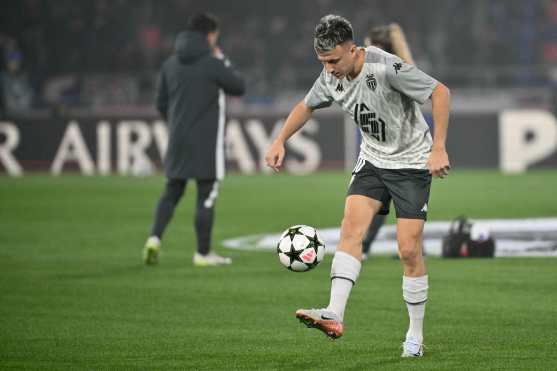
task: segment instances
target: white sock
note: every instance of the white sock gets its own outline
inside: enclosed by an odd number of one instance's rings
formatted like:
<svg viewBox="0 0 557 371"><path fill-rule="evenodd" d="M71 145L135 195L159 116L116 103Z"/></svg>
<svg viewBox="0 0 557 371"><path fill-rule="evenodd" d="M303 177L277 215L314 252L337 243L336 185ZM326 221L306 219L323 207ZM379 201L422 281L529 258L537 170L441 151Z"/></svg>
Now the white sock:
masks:
<svg viewBox="0 0 557 371"><path fill-rule="evenodd" d="M426 275L419 277L411 277L403 276L403 282L402 286L403 292L403 297L407 305L409 316L409 328L406 337L407 339L411 337L420 343L423 343L423 321L425 313L425 306L428 294L428 276Z"/></svg>
<svg viewBox="0 0 557 371"><path fill-rule="evenodd" d="M342 322L346 305L350 292L358 277L361 268L361 264L359 260L351 255L341 251L337 251L334 256L331 268L331 285L330 302L327 309L336 313Z"/></svg>
<svg viewBox="0 0 557 371"><path fill-rule="evenodd" d="M153 244L157 246L160 246L161 242L159 238L156 236L150 236L147 241L147 244Z"/></svg>

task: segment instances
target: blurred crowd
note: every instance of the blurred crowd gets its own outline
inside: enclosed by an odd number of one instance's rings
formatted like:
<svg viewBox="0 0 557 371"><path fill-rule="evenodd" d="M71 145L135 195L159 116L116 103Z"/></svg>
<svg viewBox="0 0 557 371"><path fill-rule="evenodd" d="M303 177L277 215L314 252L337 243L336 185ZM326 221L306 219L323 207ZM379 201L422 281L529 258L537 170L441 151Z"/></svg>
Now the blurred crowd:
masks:
<svg viewBox="0 0 557 371"><path fill-rule="evenodd" d="M274 2L247 0L233 2L180 0L87 0L8 0L0 3L0 82L2 111L11 113L56 106L85 107L135 105L151 105L157 71L164 59L172 53L175 35L182 29L189 15L208 10L220 17L222 25L221 40L222 49L248 77L248 101L266 103L285 95L299 94L309 88L320 69L312 48L312 29L322 15L334 12L345 16L353 22L357 40L361 42L370 26L394 22L402 24L419 66L451 86L507 87L512 86L549 86L557 64L557 0L424 0L417 2L398 0L349 0L343 1L325 0L303 1L285 0Z"/></svg>

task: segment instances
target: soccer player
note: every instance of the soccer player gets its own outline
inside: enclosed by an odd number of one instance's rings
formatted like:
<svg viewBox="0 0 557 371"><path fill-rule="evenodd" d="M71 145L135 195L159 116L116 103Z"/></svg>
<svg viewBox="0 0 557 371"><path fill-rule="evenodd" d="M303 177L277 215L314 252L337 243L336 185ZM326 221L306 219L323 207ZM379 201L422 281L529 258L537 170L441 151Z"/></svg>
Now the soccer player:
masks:
<svg viewBox="0 0 557 371"><path fill-rule="evenodd" d="M392 23L387 25L372 27L368 33L364 41L365 46L374 46L382 49L389 53L394 54L402 59L406 63L415 65L411 52L402 29L397 23ZM365 236L362 243L362 260L367 260L370 253L371 247L380 229L384 224L386 219L386 215L377 214L373 219Z"/></svg>
<svg viewBox="0 0 557 371"><path fill-rule="evenodd" d="M419 357L423 355L423 321L428 293L428 278L421 252L421 245L424 223L427 216L431 178L448 176L449 161L445 146L449 115L450 95L447 87L428 75L397 57L373 46L361 48L354 43L353 30L349 21L337 15L327 15L320 20L314 31L314 46L318 60L325 66L306 97L293 108L275 141L271 144L266 155L266 163L277 172L282 165L285 153L285 143L311 116L314 110L329 106L336 101L351 116L363 135L359 158L355 166L347 194L339 244L332 262L330 302L326 309L299 309L295 316L308 326L317 328L333 339L344 335L343 318L350 291L357 280L361 269L361 245L363 237L373 217L382 211L392 199L396 211L398 249L404 272L402 283L403 298L407 305L410 323L403 346L402 357ZM431 97L434 126L433 139L418 107Z"/></svg>
<svg viewBox="0 0 557 371"><path fill-rule="evenodd" d="M171 219L175 208L184 192L188 179L195 179L197 183L197 203L195 215L195 227L197 239L197 251L192 259L195 266L213 266L230 264L232 260L211 252L211 236L214 217L214 208L218 193L219 181L224 177L224 150L225 94L242 95L245 89L244 80L232 67L217 45L219 30L218 20L210 14L200 14L189 18L187 30L178 35L175 46L175 53L164 62L160 76L157 92L156 105L161 115L167 120L169 131L169 141L164 163L167 180L165 189L157 205L154 224L143 251L144 262L149 265L157 265L163 232Z"/></svg>

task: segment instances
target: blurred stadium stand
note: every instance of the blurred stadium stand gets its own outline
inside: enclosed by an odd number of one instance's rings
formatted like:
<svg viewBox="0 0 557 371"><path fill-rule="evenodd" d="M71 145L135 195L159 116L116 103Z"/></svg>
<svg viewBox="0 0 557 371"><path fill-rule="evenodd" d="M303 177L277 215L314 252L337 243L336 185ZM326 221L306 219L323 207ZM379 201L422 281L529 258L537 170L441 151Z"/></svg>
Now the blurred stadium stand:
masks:
<svg viewBox="0 0 557 371"><path fill-rule="evenodd" d="M2 106L3 116L64 114L68 110L75 113L156 115L152 103L157 71L162 61L172 52L175 34L183 28L187 16L207 9L219 16L222 22L221 46L234 62L249 78L248 96L244 100L231 102L231 111L262 110L284 111L311 86L320 69L313 53L311 36L314 25L323 14L334 12L343 14L353 22L359 43L370 26L395 21L404 27L419 66L452 88L455 110L497 110L502 108L530 106L554 109L557 92L557 0L473 0L469 1L439 0L405 1L353 0L340 2L331 0L265 2L250 0L232 2L179 0L94 0L86 1L8 0L0 3L0 29Z"/></svg>

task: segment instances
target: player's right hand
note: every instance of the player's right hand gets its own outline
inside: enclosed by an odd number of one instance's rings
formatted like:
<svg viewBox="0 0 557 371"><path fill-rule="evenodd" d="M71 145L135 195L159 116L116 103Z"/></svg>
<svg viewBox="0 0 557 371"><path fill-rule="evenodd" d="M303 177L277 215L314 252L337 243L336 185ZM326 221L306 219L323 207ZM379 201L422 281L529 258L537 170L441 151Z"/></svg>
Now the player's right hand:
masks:
<svg viewBox="0 0 557 371"><path fill-rule="evenodd" d="M283 163L283 161L285 154L285 150L284 143L279 140L275 140L269 148L265 157L266 164L270 167L276 172L278 172Z"/></svg>

